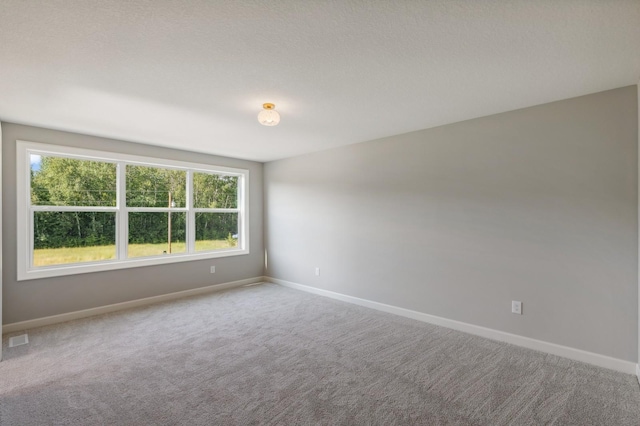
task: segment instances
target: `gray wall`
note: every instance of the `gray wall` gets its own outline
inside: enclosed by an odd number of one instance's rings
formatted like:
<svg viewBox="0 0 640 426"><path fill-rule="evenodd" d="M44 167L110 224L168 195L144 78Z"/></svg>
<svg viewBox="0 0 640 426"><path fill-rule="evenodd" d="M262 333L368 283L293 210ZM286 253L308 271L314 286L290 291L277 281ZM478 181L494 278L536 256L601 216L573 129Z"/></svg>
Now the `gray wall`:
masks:
<svg viewBox="0 0 640 426"><path fill-rule="evenodd" d="M606 355L634 362L638 359L638 176L638 103L635 85L623 88L265 164L265 223L269 276ZM524 316L510 314L511 300L522 300ZM314 275L315 266L322 268L320 277Z"/></svg>
<svg viewBox="0 0 640 426"><path fill-rule="evenodd" d="M4 324L16 322L147 297L237 280L262 276L264 260L263 253L262 204L262 163L232 159L76 134L6 123L2 123L2 159L3 235ZM15 140L23 140L147 156L250 169L250 254L224 258L127 269L121 270L16 282L16 145ZM209 274L209 265L216 265L216 274Z"/></svg>

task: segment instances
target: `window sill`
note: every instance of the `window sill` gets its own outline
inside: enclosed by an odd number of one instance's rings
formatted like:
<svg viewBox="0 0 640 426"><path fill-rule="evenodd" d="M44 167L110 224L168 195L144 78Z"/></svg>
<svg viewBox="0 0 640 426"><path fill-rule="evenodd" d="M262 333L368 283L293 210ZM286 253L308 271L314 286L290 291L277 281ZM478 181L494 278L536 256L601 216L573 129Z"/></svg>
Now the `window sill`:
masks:
<svg viewBox="0 0 640 426"><path fill-rule="evenodd" d="M228 257L249 254L249 250L239 249L191 254L173 254L164 256L160 256L122 260L116 260L55 266L35 268L25 272L18 271L17 281L21 281L72 275L125 269L166 264Z"/></svg>

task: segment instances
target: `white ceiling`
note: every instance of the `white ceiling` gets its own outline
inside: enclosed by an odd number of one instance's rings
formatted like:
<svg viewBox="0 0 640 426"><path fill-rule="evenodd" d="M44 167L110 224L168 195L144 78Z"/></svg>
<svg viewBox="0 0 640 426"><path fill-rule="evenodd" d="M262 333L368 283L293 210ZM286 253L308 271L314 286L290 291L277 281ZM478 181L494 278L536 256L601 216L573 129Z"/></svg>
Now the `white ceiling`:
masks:
<svg viewBox="0 0 640 426"><path fill-rule="evenodd" d="M573 0L469 1L299 0L240 1L234 0L0 0L0 120L260 161L267 161L435 126L638 83L640 76L640 1ZM261 127L256 118L263 102L273 102L283 117L279 127Z"/></svg>

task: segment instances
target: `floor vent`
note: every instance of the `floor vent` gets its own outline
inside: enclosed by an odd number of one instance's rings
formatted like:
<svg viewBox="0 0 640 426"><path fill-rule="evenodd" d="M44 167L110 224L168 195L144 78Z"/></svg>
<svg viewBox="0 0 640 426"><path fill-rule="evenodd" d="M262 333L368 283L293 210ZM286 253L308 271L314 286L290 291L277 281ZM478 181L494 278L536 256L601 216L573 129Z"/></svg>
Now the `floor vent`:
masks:
<svg viewBox="0 0 640 426"><path fill-rule="evenodd" d="M29 343L28 334L24 334L22 335L11 337L9 339L9 346L10 348L22 345L27 344Z"/></svg>
<svg viewBox="0 0 640 426"><path fill-rule="evenodd" d="M258 282L256 283L252 283L244 285L243 287L250 287L260 285L264 283L262 282Z"/></svg>

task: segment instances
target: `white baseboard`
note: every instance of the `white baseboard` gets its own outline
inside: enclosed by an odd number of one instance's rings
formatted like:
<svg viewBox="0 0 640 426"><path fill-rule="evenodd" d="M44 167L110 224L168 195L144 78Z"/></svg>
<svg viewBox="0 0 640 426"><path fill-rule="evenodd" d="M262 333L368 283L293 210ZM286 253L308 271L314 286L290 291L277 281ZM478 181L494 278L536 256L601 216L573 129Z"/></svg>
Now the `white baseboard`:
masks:
<svg viewBox="0 0 640 426"><path fill-rule="evenodd" d="M2 333L10 333L27 330L32 328L55 324L73 320L142 306L167 301L224 290L250 284L259 283L263 281L263 277L256 277L247 279L203 287L150 297L82 310L30 320L3 325L2 329Z"/></svg>
<svg viewBox="0 0 640 426"><path fill-rule="evenodd" d="M578 349L526 337L505 332L415 311L330 291L270 277L263 277L264 281L269 282L323 296L401 316L444 327L519 346L579 361L629 374L636 374L640 377L640 371L635 363Z"/></svg>

